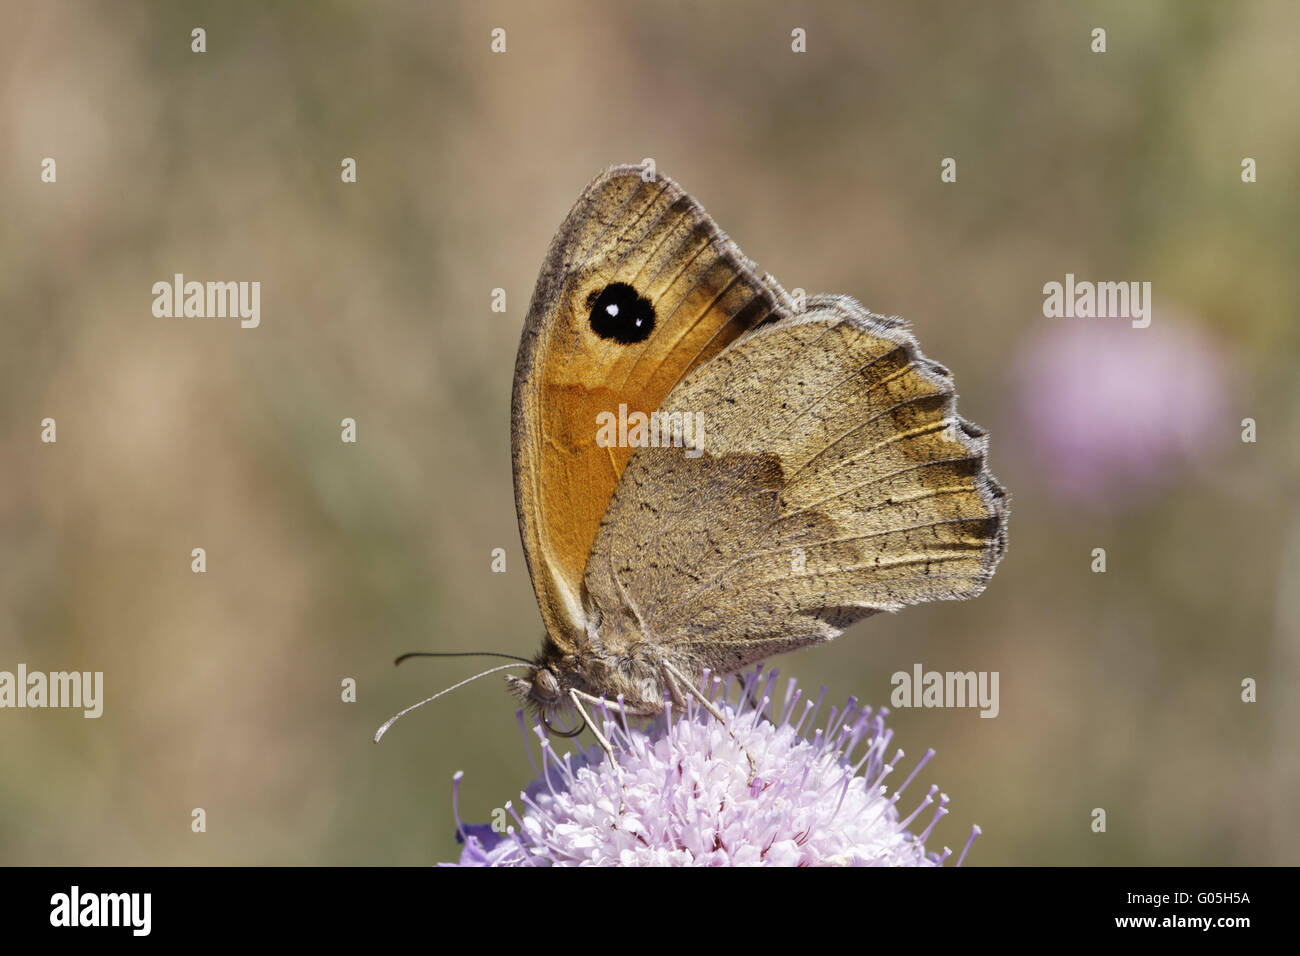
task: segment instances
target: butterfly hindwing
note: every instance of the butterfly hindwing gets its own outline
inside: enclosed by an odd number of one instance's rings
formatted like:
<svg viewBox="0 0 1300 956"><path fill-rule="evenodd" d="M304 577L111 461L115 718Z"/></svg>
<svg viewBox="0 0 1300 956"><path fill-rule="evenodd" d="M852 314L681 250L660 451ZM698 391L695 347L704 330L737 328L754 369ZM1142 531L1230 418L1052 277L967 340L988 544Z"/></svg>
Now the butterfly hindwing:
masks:
<svg viewBox="0 0 1300 956"><path fill-rule="evenodd" d="M592 548L585 578L589 615L599 620L602 649L613 652L648 637L682 660L727 673L768 655L833 638L860 617L925 601L968 598L980 593L1004 552L1006 536L1006 494L985 468L986 441L980 431L957 416L951 375L924 357L900 321L870 314L849 297L811 298L806 312L757 327L683 380L661 404L660 414L702 415L702 456L685 447L640 447L627 463Z"/></svg>

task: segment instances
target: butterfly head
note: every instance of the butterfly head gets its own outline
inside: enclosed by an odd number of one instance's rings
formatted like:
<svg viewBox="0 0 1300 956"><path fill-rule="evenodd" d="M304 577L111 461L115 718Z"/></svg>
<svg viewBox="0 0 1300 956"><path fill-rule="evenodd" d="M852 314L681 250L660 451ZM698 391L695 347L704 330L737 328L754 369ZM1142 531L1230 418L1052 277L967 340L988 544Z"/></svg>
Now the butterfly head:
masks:
<svg viewBox="0 0 1300 956"><path fill-rule="evenodd" d="M575 729L566 731L552 725L549 720L557 711L568 708L570 698L568 692L573 683L566 677L560 661L551 659L543 652L522 677L507 677L508 685L514 694L529 704L549 733L561 737L576 737L585 726L585 722L579 722Z"/></svg>
<svg viewBox="0 0 1300 956"><path fill-rule="evenodd" d="M550 639L545 639L541 651L531 662L523 675L506 677L510 690L539 714L545 716L565 707L569 701L569 689L574 683L572 678L573 662L570 655L565 655Z"/></svg>
<svg viewBox="0 0 1300 956"><path fill-rule="evenodd" d="M539 662L531 666L525 677L509 677L508 682L512 691L542 712L553 711L565 697L559 677L546 664Z"/></svg>

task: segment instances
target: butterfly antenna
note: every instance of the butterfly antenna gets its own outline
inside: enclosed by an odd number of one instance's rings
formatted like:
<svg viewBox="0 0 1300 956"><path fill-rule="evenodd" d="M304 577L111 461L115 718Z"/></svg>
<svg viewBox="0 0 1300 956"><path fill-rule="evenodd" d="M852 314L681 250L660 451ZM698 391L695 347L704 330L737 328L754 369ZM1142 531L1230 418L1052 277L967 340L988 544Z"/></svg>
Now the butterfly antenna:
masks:
<svg viewBox="0 0 1300 956"><path fill-rule="evenodd" d="M400 665L404 660L414 657L455 657L478 656L487 656L510 659L531 665L531 660L514 655L496 652L408 652L397 657L394 661L395 665Z"/></svg>
<svg viewBox="0 0 1300 956"><path fill-rule="evenodd" d="M400 718L406 714L440 697L487 675L519 666L518 662L491 668L447 688L423 700L404 709L385 722L377 731L373 740L378 743L387 730ZM532 662L523 661L527 664Z"/></svg>

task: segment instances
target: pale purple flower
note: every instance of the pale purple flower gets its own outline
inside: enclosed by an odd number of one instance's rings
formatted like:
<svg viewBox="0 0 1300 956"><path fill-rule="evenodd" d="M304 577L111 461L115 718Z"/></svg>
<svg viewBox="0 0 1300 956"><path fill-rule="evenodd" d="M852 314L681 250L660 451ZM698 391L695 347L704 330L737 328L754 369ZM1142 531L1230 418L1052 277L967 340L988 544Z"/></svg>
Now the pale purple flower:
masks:
<svg viewBox="0 0 1300 956"><path fill-rule="evenodd" d="M623 778L622 792L608 758L598 746L557 758L542 728L534 727L542 746L542 773L521 795L522 808L504 805L511 822L506 832L460 823L458 803L460 772L453 777L458 834L465 847L459 865L514 866L579 865L863 865L936 866L951 854L927 852L924 843L947 810L948 798L933 785L905 817L899 810L900 797L935 752L929 750L892 794L886 782L904 752L887 753L894 733L884 727L885 710L863 709L852 698L842 711L831 708L824 727L816 724L825 693L809 702L790 680L776 720L766 717L776 672L763 676L760 669L739 687L738 704L726 700L733 681L704 680L727 722L725 726L692 701L639 729L613 708L603 716L605 733L612 740ZM749 764L736 739L756 761L755 779L749 784ZM907 829L920 818L925 826L917 834ZM966 850L980 830L974 827Z"/></svg>
<svg viewBox="0 0 1300 956"><path fill-rule="evenodd" d="M1016 406L1023 421L1016 437L1024 442L1052 494L1075 503L1112 509L1134 504L1172 482L1234 433L1236 422L1227 412L1230 374L1223 346L1189 321L1168 313L1156 315L1149 328L1136 329L1108 320L1082 319L1062 320L1048 328L1019 353Z"/></svg>

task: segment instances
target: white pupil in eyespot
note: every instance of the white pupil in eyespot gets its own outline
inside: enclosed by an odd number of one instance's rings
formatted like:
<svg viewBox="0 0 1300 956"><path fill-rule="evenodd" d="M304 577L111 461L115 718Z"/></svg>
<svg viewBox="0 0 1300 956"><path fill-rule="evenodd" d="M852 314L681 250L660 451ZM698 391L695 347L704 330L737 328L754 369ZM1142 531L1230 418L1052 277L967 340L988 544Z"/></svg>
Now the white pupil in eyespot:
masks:
<svg viewBox="0 0 1300 956"><path fill-rule="evenodd" d="M606 312L611 316L617 316L619 311L617 304L610 304L606 306Z"/></svg>

